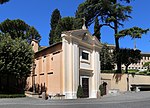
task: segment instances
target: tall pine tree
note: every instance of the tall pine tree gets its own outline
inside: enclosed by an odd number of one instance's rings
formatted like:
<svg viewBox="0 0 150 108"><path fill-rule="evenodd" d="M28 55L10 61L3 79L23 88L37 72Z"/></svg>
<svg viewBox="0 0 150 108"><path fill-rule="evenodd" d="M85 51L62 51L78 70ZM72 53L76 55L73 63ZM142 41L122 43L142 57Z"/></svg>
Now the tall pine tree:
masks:
<svg viewBox="0 0 150 108"><path fill-rule="evenodd" d="M50 24L51 28L49 35L49 43L50 45L54 43L54 39L57 38L57 35L55 35L55 30L58 24L60 19L61 19L60 11L57 9L55 9L52 14L51 16L51 20Z"/></svg>
<svg viewBox="0 0 150 108"><path fill-rule="evenodd" d="M96 17L99 17L101 19L99 20L101 24L99 24L99 29L104 26L107 26L114 30L114 36L116 48L116 52L119 53L120 48L119 45L119 39L120 37L118 35L119 31L118 27L125 25L122 23L126 21L130 18L131 18L130 14L132 11L132 7L127 5L123 5L122 2L124 1L128 3L130 3L131 0L86 0L86 1L79 5L78 10L76 12L76 16L77 18L81 18L85 17L86 18L86 22L89 27L94 21ZM118 53L117 59L117 72L121 73L121 59L119 55ZM143 34L139 29L138 32ZM135 37L139 37L139 35Z"/></svg>
<svg viewBox="0 0 150 108"><path fill-rule="evenodd" d="M10 0L0 0L0 4L3 4L9 1Z"/></svg>
<svg viewBox="0 0 150 108"><path fill-rule="evenodd" d="M7 32L11 37L12 39L19 38L26 39L30 44L33 38L34 39L38 41L39 43L41 38L41 37L37 30L32 26L28 25L27 23L20 19L10 20L11 19L7 19L1 23L0 24L0 30L1 32L6 34Z"/></svg>
<svg viewBox="0 0 150 108"><path fill-rule="evenodd" d="M95 34L94 34L97 38L100 42L101 36L100 38L101 33L100 35L99 23L98 18L97 16L95 20L94 30Z"/></svg>

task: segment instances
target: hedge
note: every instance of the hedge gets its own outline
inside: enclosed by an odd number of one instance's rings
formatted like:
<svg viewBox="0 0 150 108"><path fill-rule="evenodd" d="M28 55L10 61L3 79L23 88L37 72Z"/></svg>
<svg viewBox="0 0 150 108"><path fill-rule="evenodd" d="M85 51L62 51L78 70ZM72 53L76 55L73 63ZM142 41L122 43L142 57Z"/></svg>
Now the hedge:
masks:
<svg viewBox="0 0 150 108"><path fill-rule="evenodd" d="M24 94L0 94L0 98L17 98L26 97L26 95Z"/></svg>

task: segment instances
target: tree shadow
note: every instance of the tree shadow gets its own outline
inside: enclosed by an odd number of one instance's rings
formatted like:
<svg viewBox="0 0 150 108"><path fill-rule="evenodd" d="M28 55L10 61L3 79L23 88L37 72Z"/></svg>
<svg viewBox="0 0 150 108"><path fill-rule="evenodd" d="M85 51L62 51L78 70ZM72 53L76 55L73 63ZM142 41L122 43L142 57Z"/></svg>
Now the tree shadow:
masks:
<svg viewBox="0 0 150 108"><path fill-rule="evenodd" d="M119 81L121 81L121 79L123 75L123 74L118 73L114 73L113 77L115 80L117 84Z"/></svg>
<svg viewBox="0 0 150 108"><path fill-rule="evenodd" d="M38 84L33 85L35 86L29 87L29 84L26 85L26 90L31 92L35 91L34 92L40 95L43 93L41 92L46 92L47 91L47 87L45 86L45 82L43 85L42 83L40 84L36 83Z"/></svg>

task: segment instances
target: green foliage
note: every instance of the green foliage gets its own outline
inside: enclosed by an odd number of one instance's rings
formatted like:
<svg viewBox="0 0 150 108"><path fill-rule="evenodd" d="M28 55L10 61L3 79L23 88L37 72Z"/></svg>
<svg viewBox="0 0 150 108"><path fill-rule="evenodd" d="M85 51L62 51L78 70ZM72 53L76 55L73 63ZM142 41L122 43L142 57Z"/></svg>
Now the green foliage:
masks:
<svg viewBox="0 0 150 108"><path fill-rule="evenodd" d="M72 17L65 17L61 19L60 19L57 25L56 26L54 33L53 42L54 43L60 42L61 40L61 35L62 31L64 31L73 30L74 28L74 18Z"/></svg>
<svg viewBox="0 0 150 108"><path fill-rule="evenodd" d="M145 62L143 66L144 67L146 67L150 65L150 62Z"/></svg>
<svg viewBox="0 0 150 108"><path fill-rule="evenodd" d="M10 0L0 0L0 4L3 4L9 1Z"/></svg>
<svg viewBox="0 0 150 108"><path fill-rule="evenodd" d="M74 18L73 28L76 29L81 29L83 25L83 19L81 18Z"/></svg>
<svg viewBox="0 0 150 108"><path fill-rule="evenodd" d="M24 94L0 94L0 98L19 98L26 97L26 95Z"/></svg>
<svg viewBox="0 0 150 108"><path fill-rule="evenodd" d="M86 1L79 5L77 10L76 12L76 16L77 18L81 18L85 17L86 19L87 24L88 26L92 24L97 17L99 16L102 19L100 20L104 25L104 23L108 25L106 26L110 26L111 22L113 22L117 20L118 24L121 25L123 24L119 23L121 21L129 20L127 19L130 18L129 14L131 13L132 9L132 7L130 6L126 6L122 5L115 0L114 1L112 0L86 0Z"/></svg>
<svg viewBox="0 0 150 108"><path fill-rule="evenodd" d="M32 40L33 39L37 40L39 42L41 39L41 37L37 30L32 26L30 27L29 28L29 29L26 34L26 35L28 39L29 44Z"/></svg>
<svg viewBox="0 0 150 108"><path fill-rule="evenodd" d="M58 38L60 38L60 34L58 33L58 35L55 35L56 30L55 30L57 26L57 32L58 30L57 24L58 26L59 21L61 18L60 11L57 9L55 9L52 14L51 17L51 19L50 24L51 28L49 36L49 43L50 45L56 42L54 41Z"/></svg>
<svg viewBox="0 0 150 108"><path fill-rule="evenodd" d="M103 84L102 83L99 87L101 97L102 95L103 97L105 90Z"/></svg>
<svg viewBox="0 0 150 108"><path fill-rule="evenodd" d="M22 40L22 38L18 38L12 39L10 35L8 34L4 34L0 33L0 92L3 93L24 93L24 89L26 81L26 78L30 75L31 71L31 67L33 62L33 54L32 47L28 44L26 40Z"/></svg>
<svg viewBox="0 0 150 108"><path fill-rule="evenodd" d="M119 38L127 36L131 36L133 38L141 38L142 34L146 34L149 30L150 29L144 29L137 27L133 27L128 29L126 29L118 32L120 33L116 34L116 37L120 37Z"/></svg>
<svg viewBox="0 0 150 108"><path fill-rule="evenodd" d="M115 36L118 32L118 30L119 26L123 26L123 22L131 18L130 14L132 10L132 8L133 7L120 4L123 2L117 2L117 0L86 0L86 1L79 5L78 10L76 12L76 16L77 18L81 18L85 17L86 21L86 25L89 26L94 22L97 17L99 18L99 22L100 22L98 29L100 30L101 27L106 26L107 26L113 29L114 31L115 45L116 43L116 50L118 53L119 49L119 38ZM117 58L117 68L118 72L121 72L121 61L119 55ZM128 3L131 1L129 0L122 0Z"/></svg>
<svg viewBox="0 0 150 108"><path fill-rule="evenodd" d="M145 62L143 66L143 67L147 67L147 71L150 72L150 62Z"/></svg>
<svg viewBox="0 0 150 108"><path fill-rule="evenodd" d="M118 55L119 53L119 55L121 58L121 63L125 65L126 67L126 73L128 73L128 66L132 63L138 63L141 59L141 51L140 50L128 49L124 48L126 49L120 49L118 53L116 52L114 50L114 57L116 58Z"/></svg>
<svg viewBox="0 0 150 108"><path fill-rule="evenodd" d="M53 37L53 44L61 41L61 37L62 29L61 22L59 22L55 29Z"/></svg>
<svg viewBox="0 0 150 108"><path fill-rule="evenodd" d="M80 19L72 17L67 17L61 18L60 13L58 9L57 9L53 11L51 19L51 28L49 36L50 36L49 40L50 38L49 43L50 45L61 41L61 34L63 31L67 31L81 28L82 26L82 20L79 18Z"/></svg>
<svg viewBox="0 0 150 108"><path fill-rule="evenodd" d="M142 71L136 74L140 75L149 75L150 74L146 71ZM147 74L147 73L148 73L149 74Z"/></svg>
<svg viewBox="0 0 150 108"><path fill-rule="evenodd" d="M29 28L29 26L23 21L19 19L15 20L11 20L7 19L1 23L0 26L0 30L4 33L9 33L10 36L14 39L15 38L19 38L20 37L24 39L27 37L24 35L24 31L25 33Z"/></svg>
<svg viewBox="0 0 150 108"><path fill-rule="evenodd" d="M41 37L38 32L34 27L31 27L22 20L18 19L14 20L11 20L7 19L1 23L0 26L0 31L4 33L9 33L9 35L10 35L12 39L19 38L25 39L30 43L32 39L34 39L40 41Z"/></svg>
<svg viewBox="0 0 150 108"><path fill-rule="evenodd" d="M115 70L101 70L101 73L115 73L117 71Z"/></svg>
<svg viewBox="0 0 150 108"><path fill-rule="evenodd" d="M110 48L106 45L108 44L104 44L102 48L100 53L101 65L101 70L112 70L114 67L113 63L114 64L113 60L113 56L111 52L110 54Z"/></svg>
<svg viewBox="0 0 150 108"><path fill-rule="evenodd" d="M79 85L77 91L77 98L83 98L84 94L83 95L83 90L81 86L82 85Z"/></svg>
<svg viewBox="0 0 150 108"><path fill-rule="evenodd" d="M65 17L63 18L62 18L59 24L61 24L61 27L63 27L63 31L67 31L75 28L73 27L74 19L73 17Z"/></svg>
<svg viewBox="0 0 150 108"><path fill-rule="evenodd" d="M24 41L20 38L12 39L10 36L6 35L4 36L0 36L0 74L6 74L15 75L17 79L18 78L21 78L25 77L25 78L30 74L32 61L33 59L33 52L31 46L29 46L29 44L25 41Z"/></svg>
<svg viewBox="0 0 150 108"><path fill-rule="evenodd" d="M52 14L51 17L51 21L50 26L51 24L51 29L55 29L58 23L61 18L60 11L57 9L55 9Z"/></svg>
<svg viewBox="0 0 150 108"><path fill-rule="evenodd" d="M100 34L101 36L99 28L99 23L98 16L95 20L95 21L94 29L95 35L100 42Z"/></svg>
<svg viewBox="0 0 150 108"><path fill-rule="evenodd" d="M137 69L129 69L128 72L139 72L139 70Z"/></svg>

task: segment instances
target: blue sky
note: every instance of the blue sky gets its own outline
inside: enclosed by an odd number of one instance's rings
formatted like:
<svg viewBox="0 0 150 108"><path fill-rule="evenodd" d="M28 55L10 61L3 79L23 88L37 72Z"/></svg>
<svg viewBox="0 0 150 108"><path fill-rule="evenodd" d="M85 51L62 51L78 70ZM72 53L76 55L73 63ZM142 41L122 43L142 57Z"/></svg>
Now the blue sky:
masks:
<svg viewBox="0 0 150 108"><path fill-rule="evenodd" d="M85 1L86 0L9 0L11 1L3 5L0 5L0 22L2 22L8 18L12 20L15 19L21 19L25 21L28 24L35 27L41 35L42 37L42 39L40 43L43 46L48 46L48 42L50 27L50 17L52 13L53 10L57 8L59 9L62 17L69 16L74 16L75 14L75 12L79 4ZM137 26L147 29L145 28L150 28L150 11L149 13L150 7L150 0L144 0L143 2L140 0L134 0L136 1L132 1L130 5L133 6L133 11L131 15L132 17L133 18L129 20L124 23L124 28L120 28L120 30L127 28L134 27L132 26ZM137 48L138 48L143 52L150 52L150 32L149 32L140 39L136 39ZM110 28L106 27L102 29L102 42L105 43L114 44L114 41L113 32ZM133 48L134 46L134 41L129 37L125 37L127 38L122 38L120 41L120 47L123 48L127 47L128 48ZM92 27L88 29L91 31L89 32L93 33Z"/></svg>

